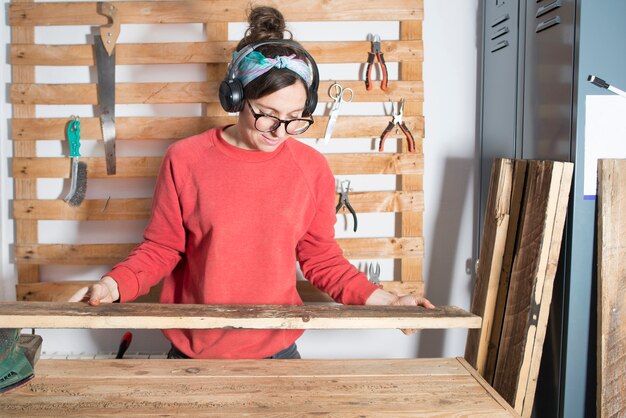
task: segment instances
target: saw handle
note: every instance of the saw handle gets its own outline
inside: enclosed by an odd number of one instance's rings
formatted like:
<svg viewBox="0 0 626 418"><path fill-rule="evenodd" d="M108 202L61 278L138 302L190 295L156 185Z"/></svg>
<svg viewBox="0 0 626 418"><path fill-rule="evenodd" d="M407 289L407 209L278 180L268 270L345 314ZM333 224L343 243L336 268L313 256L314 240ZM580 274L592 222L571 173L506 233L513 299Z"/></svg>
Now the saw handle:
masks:
<svg viewBox="0 0 626 418"><path fill-rule="evenodd" d="M97 2L97 12L102 15L106 16L110 20L109 24L100 26L100 33L103 45L109 56L111 56L115 47L118 38L120 33L120 24L117 18L117 8L112 3L104 2Z"/></svg>

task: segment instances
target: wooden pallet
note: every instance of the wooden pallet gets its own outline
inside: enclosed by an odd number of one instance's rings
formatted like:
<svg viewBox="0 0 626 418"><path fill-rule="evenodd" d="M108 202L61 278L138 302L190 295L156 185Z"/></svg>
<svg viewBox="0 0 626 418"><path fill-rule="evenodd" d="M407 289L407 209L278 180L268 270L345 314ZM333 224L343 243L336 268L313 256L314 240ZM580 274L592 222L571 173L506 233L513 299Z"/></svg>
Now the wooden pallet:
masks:
<svg viewBox="0 0 626 418"><path fill-rule="evenodd" d="M54 281L42 276L40 266L68 265L111 266L125 257L134 245L95 242L83 233L80 244L42 243L39 234L39 221L111 221L149 219L150 200L141 197L90 199L77 208L70 207L59 198L50 200L37 198L37 179L68 179L70 170L69 158L37 155L35 141L64 142L66 118L38 117L34 105L97 105L97 84L37 83L34 78L34 66L68 66L79 70L94 66L93 46L89 44L55 45L34 42L35 26L59 26L90 25L97 29L108 21L96 11L96 2L34 2L30 0L12 0L8 13L12 36L9 50L13 82L9 88L13 112L10 137L14 147L12 173L15 183L13 210L16 228L15 259L18 269L17 300L64 300L77 287L75 283ZM404 143L393 148L393 140L388 146L388 152L326 154L331 167L336 176L384 174L397 177L397 189L392 191L360 190L350 195L357 213L395 213L397 226L390 236L382 238L345 238L338 242L350 260L395 259L394 274L382 272L385 289L423 295L422 264L424 249L422 233L423 194L422 181L424 167L422 145L424 134L422 65L423 57L422 25L424 0L369 1L365 9L361 2L342 0L314 0L286 2L268 1L263 4L277 5L289 23L313 21L398 21L398 39L382 40L387 63L399 63L399 78L390 81L386 93L377 87L368 93L362 80L321 80L319 99L323 106L330 100L326 90L336 81L355 90L354 101L371 102L406 99L404 118L417 140L417 153L409 153ZM202 23L206 33L206 42L119 43L116 47L116 60L119 65L204 64L207 69L205 82L156 82L116 83L117 104L169 104L202 103L204 110L203 116L151 117L116 117L117 141L146 141L146 156L117 157L117 175L107 176L104 158L87 156L80 159L87 164L89 179L154 178L162 159L149 150L151 140L175 140L196 134L209 128L235 122L235 118L226 114L219 105L217 91L235 43L228 40L228 23L244 22L248 1L183 0L179 1L143 1L113 2L124 31L124 24ZM302 43L320 64L365 63L370 46L364 32L362 40L332 42L312 40ZM357 139L374 143L391 118L381 115L342 115L337 121L332 140ZM81 120L82 140L102 140L98 118L85 115ZM323 138L328 116L317 116L316 122L303 138ZM328 300L319 292L303 283L303 298L308 301ZM159 294L156 288L147 299L155 301Z"/></svg>

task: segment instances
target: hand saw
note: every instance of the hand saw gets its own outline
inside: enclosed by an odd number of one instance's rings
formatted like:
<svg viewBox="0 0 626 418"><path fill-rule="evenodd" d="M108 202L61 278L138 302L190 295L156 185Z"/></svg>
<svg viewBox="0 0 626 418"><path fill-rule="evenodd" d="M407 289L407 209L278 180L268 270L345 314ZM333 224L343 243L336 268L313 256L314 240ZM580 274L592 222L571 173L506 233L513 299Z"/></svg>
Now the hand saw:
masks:
<svg viewBox="0 0 626 418"><path fill-rule="evenodd" d="M116 134L115 129L115 45L120 32L120 24L117 18L117 9L110 3L98 3L98 13L108 17L110 20L110 24L100 26L100 35L96 35L94 40L98 85L98 100L100 113L99 117L105 150L107 174L112 175L116 173L115 141Z"/></svg>

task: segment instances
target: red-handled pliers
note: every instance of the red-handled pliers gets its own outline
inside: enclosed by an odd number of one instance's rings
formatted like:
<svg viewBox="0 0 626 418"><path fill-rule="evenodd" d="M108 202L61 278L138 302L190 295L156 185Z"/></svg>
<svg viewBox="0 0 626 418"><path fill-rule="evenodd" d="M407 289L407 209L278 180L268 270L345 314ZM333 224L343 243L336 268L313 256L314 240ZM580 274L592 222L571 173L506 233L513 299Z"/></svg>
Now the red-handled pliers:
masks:
<svg viewBox="0 0 626 418"><path fill-rule="evenodd" d="M380 35L374 34L371 43L372 45L371 52L368 52L367 68L366 75L365 85L367 90L370 91L373 87L371 80L371 75L374 62L377 58L380 64L382 81L381 79L381 89L386 92L387 88L387 69L383 54L381 51Z"/></svg>
<svg viewBox="0 0 626 418"><path fill-rule="evenodd" d="M415 152L415 141L413 136L406 124L403 120L404 99L401 99L396 110L396 104L392 102L392 113L393 119L382 133L378 151L380 152L383 151L385 141L391 132L395 127L399 127L402 131L406 137L408 144L409 148L409 152Z"/></svg>

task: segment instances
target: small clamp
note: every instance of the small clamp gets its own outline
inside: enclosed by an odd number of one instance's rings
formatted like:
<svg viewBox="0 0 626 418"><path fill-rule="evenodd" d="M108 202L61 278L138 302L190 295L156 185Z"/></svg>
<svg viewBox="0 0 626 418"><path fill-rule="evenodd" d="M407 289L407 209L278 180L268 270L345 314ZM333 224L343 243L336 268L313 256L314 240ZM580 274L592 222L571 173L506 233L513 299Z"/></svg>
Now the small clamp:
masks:
<svg viewBox="0 0 626 418"><path fill-rule="evenodd" d="M344 206L348 208L353 217L354 222L354 226L353 231L356 232L357 230L357 217L356 213L351 205L349 201L348 194L349 190L350 182L349 180L344 180L340 182L340 198L338 203L336 206L336 214ZM347 183L346 187L344 189L344 183Z"/></svg>
<svg viewBox="0 0 626 418"><path fill-rule="evenodd" d="M384 55L381 51L381 45L380 36L376 33L372 38L371 44L372 44L371 50L368 54L367 66L365 83L367 91L370 91L373 87L371 80L371 76L373 65L376 58L380 64L381 72L381 86L380 86L383 91L387 91L387 83L388 79L387 68L384 58Z"/></svg>
<svg viewBox="0 0 626 418"><path fill-rule="evenodd" d="M384 148L384 143L394 127L399 127L405 135L408 143L409 152L415 152L415 141L413 136L406 124L403 120L404 99L401 99L396 108L396 102L392 103L392 114L393 120L389 122L387 126L381 135L381 139L378 151L382 152Z"/></svg>

